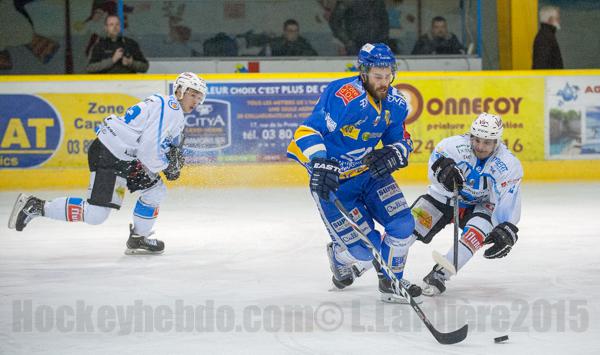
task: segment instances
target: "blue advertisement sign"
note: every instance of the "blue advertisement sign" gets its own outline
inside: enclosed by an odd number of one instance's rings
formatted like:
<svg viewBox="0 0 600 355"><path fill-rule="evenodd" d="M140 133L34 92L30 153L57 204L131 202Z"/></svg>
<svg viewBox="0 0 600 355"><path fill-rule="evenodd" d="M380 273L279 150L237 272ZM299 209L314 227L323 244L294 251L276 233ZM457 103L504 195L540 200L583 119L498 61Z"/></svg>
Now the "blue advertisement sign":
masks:
<svg viewBox="0 0 600 355"><path fill-rule="evenodd" d="M209 83L207 99L191 113L186 115L186 126L184 131L186 136L185 151L188 163L234 162L268 162L287 161L286 154L287 147L297 127L311 113L316 102L328 83L324 82L281 82L255 83Z"/></svg>
<svg viewBox="0 0 600 355"><path fill-rule="evenodd" d="M60 143L62 136L62 126L58 114L46 101L39 97L31 95L9 95L1 94L0 99L0 169L11 168L28 168L38 166L47 161L55 152Z"/></svg>

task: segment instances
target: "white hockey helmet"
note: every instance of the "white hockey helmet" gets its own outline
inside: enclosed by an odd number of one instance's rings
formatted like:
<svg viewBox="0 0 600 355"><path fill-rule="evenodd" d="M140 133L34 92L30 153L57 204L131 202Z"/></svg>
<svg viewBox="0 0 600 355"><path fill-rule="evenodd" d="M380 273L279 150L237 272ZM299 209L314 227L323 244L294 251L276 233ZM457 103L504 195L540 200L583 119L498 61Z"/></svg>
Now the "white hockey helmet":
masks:
<svg viewBox="0 0 600 355"><path fill-rule="evenodd" d="M195 74L190 72L184 72L179 75L175 81L173 85L173 91L175 94L177 90L180 89L181 96L177 99L181 99L188 88L195 90L201 93L204 97L200 103L202 104L207 93L207 87L206 82Z"/></svg>
<svg viewBox="0 0 600 355"><path fill-rule="evenodd" d="M472 136L484 139L489 139L500 140L502 136L503 130L503 125L501 117L499 115L491 114L483 112L474 121L471 126L470 132Z"/></svg>

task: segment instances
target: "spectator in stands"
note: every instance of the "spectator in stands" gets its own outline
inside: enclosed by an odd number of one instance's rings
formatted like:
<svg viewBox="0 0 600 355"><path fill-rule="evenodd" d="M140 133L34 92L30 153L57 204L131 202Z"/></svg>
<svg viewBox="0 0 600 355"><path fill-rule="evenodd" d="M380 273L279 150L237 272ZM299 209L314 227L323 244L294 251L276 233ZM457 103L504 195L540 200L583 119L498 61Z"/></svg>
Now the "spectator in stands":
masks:
<svg viewBox="0 0 600 355"><path fill-rule="evenodd" d="M107 36L99 40L92 49L87 69L87 73L127 73L146 72L149 66L148 62L142 53L137 42L132 39L120 35L120 21L118 17L114 15L108 15L105 20L105 29Z"/></svg>
<svg viewBox="0 0 600 355"><path fill-rule="evenodd" d="M544 6L539 10L540 28L535 38L533 46L533 69L564 69L561 52L556 37L556 31L560 29L560 13L558 7L550 6Z"/></svg>
<svg viewBox="0 0 600 355"><path fill-rule="evenodd" d="M269 55L269 47L270 49L270 55L275 56L316 56L317 53L306 39L299 35L299 25L297 21L293 19L289 19L284 22L283 29L283 35L272 40L268 48L261 53L264 55Z"/></svg>
<svg viewBox="0 0 600 355"><path fill-rule="evenodd" d="M465 54L465 49L454 34L449 32L446 19L440 16L437 16L432 19L431 30L419 38L414 47L411 54L415 55L450 54Z"/></svg>
<svg viewBox="0 0 600 355"><path fill-rule="evenodd" d="M394 43L390 43L389 36L389 19L384 0L338 0L333 9L329 21L330 27L334 36L344 44L346 51L345 55L356 55L361 47L366 43L386 43L394 50Z"/></svg>

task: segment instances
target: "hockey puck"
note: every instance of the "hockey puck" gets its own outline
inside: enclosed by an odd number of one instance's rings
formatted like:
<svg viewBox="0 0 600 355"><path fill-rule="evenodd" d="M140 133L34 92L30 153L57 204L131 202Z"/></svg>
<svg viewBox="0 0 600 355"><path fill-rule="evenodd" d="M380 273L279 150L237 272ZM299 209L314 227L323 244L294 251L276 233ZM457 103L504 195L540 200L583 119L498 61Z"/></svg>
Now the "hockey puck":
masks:
<svg viewBox="0 0 600 355"><path fill-rule="evenodd" d="M509 339L508 335L503 335L505 336L502 336L494 338L494 342L496 343L500 343Z"/></svg>

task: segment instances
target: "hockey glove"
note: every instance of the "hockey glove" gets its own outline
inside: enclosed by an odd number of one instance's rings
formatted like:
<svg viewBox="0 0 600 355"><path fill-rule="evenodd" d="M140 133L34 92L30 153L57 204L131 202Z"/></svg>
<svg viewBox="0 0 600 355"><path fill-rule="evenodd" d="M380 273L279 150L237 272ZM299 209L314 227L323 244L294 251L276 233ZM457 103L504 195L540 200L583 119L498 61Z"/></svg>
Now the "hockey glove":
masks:
<svg viewBox="0 0 600 355"><path fill-rule="evenodd" d="M180 177L181 170L185 163L185 159L181 148L177 146L174 146L166 153L169 163L167 167L163 172L166 178L171 181L176 180Z"/></svg>
<svg viewBox="0 0 600 355"><path fill-rule="evenodd" d="M328 201L331 192L336 192L339 186L339 177L341 170L338 162L330 159L322 158L314 158L310 163L311 170L312 172L310 178L310 190L318 195L320 198Z"/></svg>
<svg viewBox="0 0 600 355"><path fill-rule="evenodd" d="M518 228L510 222L505 222L496 226L489 234L484 243L485 244L494 244L484 252L484 257L490 259L497 258L501 258L507 255L510 251L518 239Z"/></svg>
<svg viewBox="0 0 600 355"><path fill-rule="evenodd" d="M144 190L149 188L155 185L161 178L157 175L153 176L153 177L148 174L142 163L138 160L135 160L130 163L127 179L127 186L130 192L134 192L140 190Z"/></svg>
<svg viewBox="0 0 600 355"><path fill-rule="evenodd" d="M454 185L455 183L459 191L463 188L465 179L461 170L457 168L455 163L453 159L442 156L432 164L433 175L437 180L440 183L449 191L454 191Z"/></svg>
<svg viewBox="0 0 600 355"><path fill-rule="evenodd" d="M363 158L363 163L368 167L372 177L378 179L388 177L394 171L407 166L408 162L407 158L408 154L408 150L402 148L395 145L387 145L380 149L374 150L369 153Z"/></svg>

